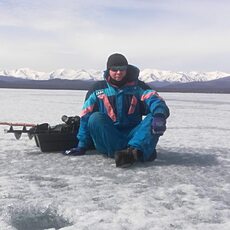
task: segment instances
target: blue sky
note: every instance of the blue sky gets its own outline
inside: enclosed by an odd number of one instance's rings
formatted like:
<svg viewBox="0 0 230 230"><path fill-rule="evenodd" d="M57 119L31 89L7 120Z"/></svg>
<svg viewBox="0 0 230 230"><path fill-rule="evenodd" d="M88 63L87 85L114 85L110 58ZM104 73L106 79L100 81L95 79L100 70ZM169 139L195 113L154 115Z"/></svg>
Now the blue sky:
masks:
<svg viewBox="0 0 230 230"><path fill-rule="evenodd" d="M114 52L123 53L131 63L142 69L147 68L155 68L164 70L183 71L221 71L230 72L230 22L229 18L230 6L230 0L125 0L41 0L37 1L25 0L0 0L0 69L13 69L27 67L42 71L52 71L60 68L85 69L104 69L107 57Z"/></svg>

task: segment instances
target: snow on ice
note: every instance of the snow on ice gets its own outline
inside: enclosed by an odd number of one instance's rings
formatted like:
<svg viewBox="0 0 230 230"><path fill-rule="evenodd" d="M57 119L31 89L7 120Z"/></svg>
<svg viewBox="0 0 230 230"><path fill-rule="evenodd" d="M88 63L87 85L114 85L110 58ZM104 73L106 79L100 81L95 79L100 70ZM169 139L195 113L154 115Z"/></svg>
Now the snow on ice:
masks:
<svg viewBox="0 0 230 230"><path fill-rule="evenodd" d="M93 151L84 156L78 157L66 157L59 153L41 153L35 145L34 140L30 140L23 134L20 140L16 140L12 134L4 134L4 127L0 125L0 230L30 230L53 229L74 230L78 229L111 230L129 229L136 230L146 229L159 230L183 229L214 230L225 230L230 229L230 181L229 172L230 158L229 154L230 146L230 95L210 94L161 93L171 110L171 115L168 121L168 129L164 136L160 139L158 147L158 159L154 162L143 164L139 163L133 167L126 169L116 168L113 159L107 158ZM0 89L0 121L40 123L48 122L52 125L58 124L62 115L79 115L86 91L24 90Z"/></svg>

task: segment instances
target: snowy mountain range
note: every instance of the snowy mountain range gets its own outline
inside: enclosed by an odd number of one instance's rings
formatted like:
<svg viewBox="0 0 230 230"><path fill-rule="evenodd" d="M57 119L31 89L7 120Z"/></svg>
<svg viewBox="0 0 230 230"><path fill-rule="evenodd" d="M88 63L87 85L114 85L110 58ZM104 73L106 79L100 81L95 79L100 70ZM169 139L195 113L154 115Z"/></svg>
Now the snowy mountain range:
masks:
<svg viewBox="0 0 230 230"><path fill-rule="evenodd" d="M30 80L47 80L56 79L79 80L103 80L103 71L93 70L86 70L82 69L78 70L70 69L59 69L54 71L48 72L44 72L32 70L28 68L19 68L21 69L9 70L0 70L0 75L4 76L8 76L25 79ZM214 80L225 77L230 76L230 73L222 72L214 71L216 72L199 72L195 71L187 72L182 72L164 71L156 69L145 69L140 72L140 80L141 80L147 83L156 81L161 82L168 82L172 83L176 82L185 83L197 81L200 82Z"/></svg>
<svg viewBox="0 0 230 230"><path fill-rule="evenodd" d="M103 80L103 71L91 70L86 70L60 69L50 72L41 72L32 70L28 68L21 68L14 70L0 70L0 88L21 88L44 89L58 89L85 90L89 89L96 80ZM192 92L215 93L230 93L230 73L220 72L179 72L165 71L154 69L145 69L140 72L140 76L139 79L147 83L155 90L169 92Z"/></svg>

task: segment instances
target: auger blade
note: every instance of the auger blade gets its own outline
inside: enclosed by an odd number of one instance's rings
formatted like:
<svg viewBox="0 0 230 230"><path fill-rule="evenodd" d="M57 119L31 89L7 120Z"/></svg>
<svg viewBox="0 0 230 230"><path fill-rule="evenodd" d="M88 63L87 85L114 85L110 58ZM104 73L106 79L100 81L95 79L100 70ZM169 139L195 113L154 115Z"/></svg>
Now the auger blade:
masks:
<svg viewBox="0 0 230 230"><path fill-rule="evenodd" d="M32 134L29 132L28 131L28 136L30 140L34 137L34 134Z"/></svg>
<svg viewBox="0 0 230 230"><path fill-rule="evenodd" d="M16 132L14 132L15 137L18 141L20 138L22 133Z"/></svg>

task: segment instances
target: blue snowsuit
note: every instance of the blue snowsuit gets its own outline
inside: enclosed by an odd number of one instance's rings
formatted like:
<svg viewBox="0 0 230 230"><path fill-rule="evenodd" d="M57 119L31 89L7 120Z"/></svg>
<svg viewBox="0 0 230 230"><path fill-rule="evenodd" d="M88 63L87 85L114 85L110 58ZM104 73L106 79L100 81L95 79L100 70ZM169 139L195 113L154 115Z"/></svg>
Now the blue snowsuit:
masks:
<svg viewBox="0 0 230 230"><path fill-rule="evenodd" d="M152 156L157 144L160 135L154 135L152 132L151 124L155 114L162 114L167 118L169 115L169 110L163 99L158 94L142 81L138 80L139 70L136 66L129 65L127 71L127 83L123 86L119 88L116 86L111 84L110 80L109 71L105 71L104 76L105 80L96 82L92 88L88 91L82 111L79 130L77 137L79 140L78 146L87 149L93 144L98 151L111 157L114 157L114 153L119 150L127 148L129 145L143 152L143 157L142 161L148 161ZM142 116L147 116L143 119L142 121Z"/></svg>

